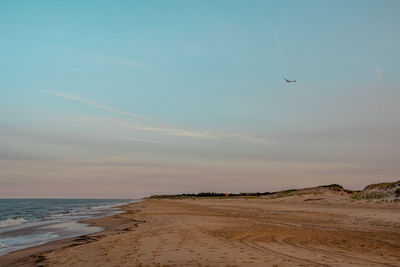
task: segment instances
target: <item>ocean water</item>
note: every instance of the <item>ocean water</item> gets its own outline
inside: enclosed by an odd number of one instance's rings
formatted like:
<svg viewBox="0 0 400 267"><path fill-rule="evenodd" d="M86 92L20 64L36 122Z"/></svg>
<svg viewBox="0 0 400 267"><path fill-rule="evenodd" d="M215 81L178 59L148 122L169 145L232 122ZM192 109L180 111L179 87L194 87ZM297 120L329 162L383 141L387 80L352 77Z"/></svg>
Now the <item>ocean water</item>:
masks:
<svg viewBox="0 0 400 267"><path fill-rule="evenodd" d="M78 221L91 218L106 216L122 212L114 207L128 203L136 202L139 200L127 199L0 199L0 255L4 255L10 252L28 247L34 246L60 239L101 231L102 228L88 225L83 223L78 223Z"/></svg>

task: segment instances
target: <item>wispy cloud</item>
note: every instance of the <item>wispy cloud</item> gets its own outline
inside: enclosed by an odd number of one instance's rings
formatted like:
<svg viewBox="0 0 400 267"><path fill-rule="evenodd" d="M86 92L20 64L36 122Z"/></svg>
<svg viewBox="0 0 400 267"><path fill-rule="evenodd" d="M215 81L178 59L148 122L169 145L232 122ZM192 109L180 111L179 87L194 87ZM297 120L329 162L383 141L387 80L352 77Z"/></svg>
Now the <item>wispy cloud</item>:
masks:
<svg viewBox="0 0 400 267"><path fill-rule="evenodd" d="M205 131L199 132L201 131L193 131L176 128L168 128L142 125L130 122L120 121L118 123L123 126L134 128L138 130L148 131L155 132L163 133L175 136L187 137L203 139L211 139L217 137L216 135L210 132Z"/></svg>
<svg viewBox="0 0 400 267"><path fill-rule="evenodd" d="M269 143L267 140L242 133L223 133L208 131L200 131L190 130L178 127L133 113L114 108L83 98L66 93L62 91L55 91L41 90L41 92L83 103L109 112L126 116L143 122L139 123L131 121L113 121L122 126L136 129L136 130L153 132L166 135L198 139L206 139L229 138L229 137L241 139L247 141L262 143ZM155 143L160 141L154 141L141 139L141 141L153 142Z"/></svg>
<svg viewBox="0 0 400 267"><path fill-rule="evenodd" d="M286 65L287 65L288 61L286 55L283 50L278 36L272 24L272 23L269 18L267 18L267 22L270 28L272 33L273 33L275 40L280 52L283 59Z"/></svg>
<svg viewBox="0 0 400 267"><path fill-rule="evenodd" d="M266 144L271 144L276 142L276 140L272 140L272 139L267 140L262 138L257 137L246 134L234 133L219 133L220 136L230 137L242 139L242 140L254 142Z"/></svg>
<svg viewBox="0 0 400 267"><path fill-rule="evenodd" d="M157 140L153 140L140 138L132 137L124 137L120 138L115 138L113 139L127 141L131 141L143 143L158 144L166 144L170 145L175 144L177 143L163 141Z"/></svg>
<svg viewBox="0 0 400 267"><path fill-rule="evenodd" d="M106 59L109 63L113 64L122 65L129 67L130 67L143 70L150 71L150 69L148 66L141 62L136 60L119 58L111 57L110 57Z"/></svg>
<svg viewBox="0 0 400 267"><path fill-rule="evenodd" d="M66 93L62 91L55 91L41 90L41 92L47 93L52 95L57 96L76 101L84 103L94 107L114 113L115 113L127 116L133 118L153 123L163 124L164 123L154 120L129 112L124 111L117 109L86 99Z"/></svg>

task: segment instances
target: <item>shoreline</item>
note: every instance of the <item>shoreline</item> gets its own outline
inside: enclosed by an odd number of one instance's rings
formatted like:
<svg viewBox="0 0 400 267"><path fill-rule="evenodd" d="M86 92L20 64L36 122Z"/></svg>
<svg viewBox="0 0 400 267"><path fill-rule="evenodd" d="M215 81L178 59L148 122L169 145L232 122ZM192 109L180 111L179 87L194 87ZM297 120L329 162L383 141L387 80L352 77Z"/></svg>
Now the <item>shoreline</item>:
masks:
<svg viewBox="0 0 400 267"><path fill-rule="evenodd" d="M119 215L129 212L128 206L144 201L142 200L138 200L138 201L127 203L114 207L112 207L121 211L121 213L114 214L101 217L97 217L81 220L75 222L82 224L86 224L91 227L101 227L103 230L84 235L78 235L73 237L63 238L37 245L10 252L10 253L0 256L0 267L18 264L27 264L32 263L36 264L40 262L40 254L46 252L74 245L78 238L81 243L93 241L101 235L113 231L118 230L118 223L123 223L127 220L121 219Z"/></svg>
<svg viewBox="0 0 400 267"><path fill-rule="evenodd" d="M110 216L123 212L115 207L117 207L134 202L141 201L136 199L7 199L0 203L0 256L6 255L12 252L35 246L42 245L54 241L98 232L102 230L100 227L92 226L86 223L79 223L85 220Z"/></svg>

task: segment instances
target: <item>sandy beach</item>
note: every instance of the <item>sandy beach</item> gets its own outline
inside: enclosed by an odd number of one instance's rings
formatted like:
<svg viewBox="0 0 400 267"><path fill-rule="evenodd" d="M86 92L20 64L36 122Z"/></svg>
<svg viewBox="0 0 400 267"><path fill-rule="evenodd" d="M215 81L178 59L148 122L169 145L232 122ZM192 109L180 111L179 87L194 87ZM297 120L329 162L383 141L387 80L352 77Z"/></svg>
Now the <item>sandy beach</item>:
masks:
<svg viewBox="0 0 400 267"><path fill-rule="evenodd" d="M400 266L400 205L393 203L377 203L362 201L350 201L348 196L330 193L316 195L296 196L272 199L263 198L167 199L148 199L142 202L121 206L125 213L99 219L89 220L90 223L104 227L105 231L75 238L57 241L40 246L19 251L0 257L1 266Z"/></svg>

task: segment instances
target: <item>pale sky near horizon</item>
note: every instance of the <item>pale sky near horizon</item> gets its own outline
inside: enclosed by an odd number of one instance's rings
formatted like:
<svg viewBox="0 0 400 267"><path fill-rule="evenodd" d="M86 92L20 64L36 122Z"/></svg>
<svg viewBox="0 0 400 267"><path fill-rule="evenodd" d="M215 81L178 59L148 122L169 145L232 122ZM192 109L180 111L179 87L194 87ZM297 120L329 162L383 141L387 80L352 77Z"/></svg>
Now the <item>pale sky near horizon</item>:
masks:
<svg viewBox="0 0 400 267"><path fill-rule="evenodd" d="M400 179L400 15L400 1L345 0L341 1L306 0L298 1L161 1L0 1L0 197L140 197L152 194L212 191L217 192L261 192L334 183L353 189L360 189L370 183ZM297 79L296 83L286 84L282 78Z"/></svg>

